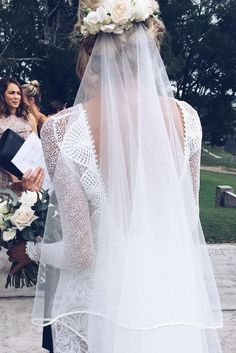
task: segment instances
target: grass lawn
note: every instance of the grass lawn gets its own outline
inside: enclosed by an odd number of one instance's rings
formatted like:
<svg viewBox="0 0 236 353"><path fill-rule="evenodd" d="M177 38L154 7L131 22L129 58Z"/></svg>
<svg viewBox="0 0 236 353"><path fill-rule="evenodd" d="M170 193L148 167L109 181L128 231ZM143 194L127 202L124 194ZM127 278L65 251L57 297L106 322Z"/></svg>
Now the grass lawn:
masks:
<svg viewBox="0 0 236 353"><path fill-rule="evenodd" d="M207 242L213 243L232 242L236 242L236 208L232 209L224 208L215 208L215 191L217 185L229 185L233 187L236 193L236 175L222 174L221 173L207 172L203 171L201 174L200 206L200 214L203 228L205 236Z"/></svg>

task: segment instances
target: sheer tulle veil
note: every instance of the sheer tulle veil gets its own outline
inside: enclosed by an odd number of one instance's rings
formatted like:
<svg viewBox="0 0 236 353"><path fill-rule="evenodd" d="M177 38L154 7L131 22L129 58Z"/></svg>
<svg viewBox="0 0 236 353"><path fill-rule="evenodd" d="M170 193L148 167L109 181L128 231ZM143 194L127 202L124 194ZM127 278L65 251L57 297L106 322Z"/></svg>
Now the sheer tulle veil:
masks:
<svg viewBox="0 0 236 353"><path fill-rule="evenodd" d="M215 329L222 326L221 308L214 277L199 219L198 201L193 192L192 178L188 161L189 157L184 141L184 128L159 51L144 24L140 23L120 35L100 33L97 39L75 101L75 106L64 113L67 123L54 175L54 191L51 201L58 210L60 217L56 216L54 207L49 212L42 253L33 317L34 324L43 325L58 322L70 329L84 341L88 353L217 353L221 351ZM90 221L93 237L93 250L85 248L72 255L74 242L77 236L65 220L70 218L71 208L78 218L83 215L76 213L76 205L72 203L70 209L63 203L66 197L59 181L65 171L74 191L80 185L88 202L91 217ZM49 246L55 248L55 255L48 259L47 250ZM92 257L92 261L83 263L87 251ZM93 142L95 133L99 144ZM74 192L72 200L77 198Z"/></svg>

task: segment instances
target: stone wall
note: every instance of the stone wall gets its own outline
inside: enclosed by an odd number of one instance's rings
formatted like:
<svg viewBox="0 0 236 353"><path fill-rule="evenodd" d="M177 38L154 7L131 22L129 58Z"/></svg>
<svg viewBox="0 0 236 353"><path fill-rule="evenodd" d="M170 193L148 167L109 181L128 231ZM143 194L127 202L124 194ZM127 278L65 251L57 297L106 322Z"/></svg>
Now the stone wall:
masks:
<svg viewBox="0 0 236 353"><path fill-rule="evenodd" d="M216 196L215 207L221 207L232 208L236 208L236 195L232 187L227 185L221 185L216 187Z"/></svg>

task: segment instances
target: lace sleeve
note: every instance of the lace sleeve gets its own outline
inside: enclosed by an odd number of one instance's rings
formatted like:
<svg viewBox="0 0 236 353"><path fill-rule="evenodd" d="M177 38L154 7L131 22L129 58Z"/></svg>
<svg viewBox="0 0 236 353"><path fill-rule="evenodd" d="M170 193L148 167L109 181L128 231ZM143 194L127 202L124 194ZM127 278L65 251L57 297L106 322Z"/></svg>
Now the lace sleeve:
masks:
<svg viewBox="0 0 236 353"><path fill-rule="evenodd" d="M49 265L57 266L58 268L65 269L75 268L84 269L88 267L92 264L94 257L94 249L90 218L89 208L87 199L80 182L74 182L73 176L68 168L58 168L60 163L59 150L60 143L63 138L67 119L55 120L51 119L44 124L41 134L42 142L45 158L49 173L52 179L57 173L54 183L55 190L60 190L57 196L57 200L59 208L61 229L63 229L63 240L52 244L43 243L42 254L41 260ZM78 181L79 174L74 176ZM57 133L57 128L60 133ZM57 172L54 171L57 168Z"/></svg>
<svg viewBox="0 0 236 353"><path fill-rule="evenodd" d="M201 154L201 150L199 150L190 156L189 162L192 179L193 190L194 194L195 200L198 206L199 206L199 199L200 181L200 166Z"/></svg>
<svg viewBox="0 0 236 353"><path fill-rule="evenodd" d="M192 183L194 195L197 205L199 205L199 200L200 178L200 169L201 153L202 133L202 129L200 119L198 114L196 110L186 102L177 102L181 107L182 112L184 116L185 134L186 144L188 148L189 152L189 165L192 179Z"/></svg>

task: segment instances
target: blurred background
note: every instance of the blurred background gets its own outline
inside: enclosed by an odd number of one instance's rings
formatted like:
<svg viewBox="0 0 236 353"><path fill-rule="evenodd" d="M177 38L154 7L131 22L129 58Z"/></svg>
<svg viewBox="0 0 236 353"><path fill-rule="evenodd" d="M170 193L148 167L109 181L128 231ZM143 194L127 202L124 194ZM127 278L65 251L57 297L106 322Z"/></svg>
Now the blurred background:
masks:
<svg viewBox="0 0 236 353"><path fill-rule="evenodd" d="M236 242L236 208L215 207L215 191L217 185L230 185L236 194L236 59L235 55L236 49L236 0L180 0L159 0L161 14L167 29L167 34L161 52L177 99L184 100L194 106L198 111L202 122L204 138L202 152L201 190L200 201L201 218L206 238L209 243ZM0 0L0 77L7 75L15 77L22 83L35 79L40 82L42 94L41 110L47 115L49 102L56 100L72 105L78 88L79 82L75 74L75 65L79 47L71 44L70 37L77 15L78 0Z"/></svg>

